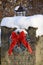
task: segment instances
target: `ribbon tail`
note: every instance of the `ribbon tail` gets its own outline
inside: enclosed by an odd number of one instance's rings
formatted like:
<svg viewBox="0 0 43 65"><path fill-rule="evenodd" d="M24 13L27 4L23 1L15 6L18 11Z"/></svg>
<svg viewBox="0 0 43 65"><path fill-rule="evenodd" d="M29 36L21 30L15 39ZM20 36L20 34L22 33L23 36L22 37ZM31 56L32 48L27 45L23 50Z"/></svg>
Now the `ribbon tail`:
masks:
<svg viewBox="0 0 43 65"><path fill-rule="evenodd" d="M16 40L14 40L10 45L8 52L9 55L11 55L12 51L16 44Z"/></svg>
<svg viewBox="0 0 43 65"><path fill-rule="evenodd" d="M30 45L26 40L22 40L23 45L27 48L31 55L32 52L32 49Z"/></svg>

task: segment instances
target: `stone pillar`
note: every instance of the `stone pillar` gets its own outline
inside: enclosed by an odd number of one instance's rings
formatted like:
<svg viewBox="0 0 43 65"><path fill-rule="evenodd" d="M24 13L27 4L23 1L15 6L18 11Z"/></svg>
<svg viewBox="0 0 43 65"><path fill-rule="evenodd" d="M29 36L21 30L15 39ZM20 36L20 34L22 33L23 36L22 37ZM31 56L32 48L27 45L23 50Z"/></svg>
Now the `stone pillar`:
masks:
<svg viewBox="0 0 43 65"><path fill-rule="evenodd" d="M40 37L39 41L37 42L36 51L36 65L43 65L43 37Z"/></svg>

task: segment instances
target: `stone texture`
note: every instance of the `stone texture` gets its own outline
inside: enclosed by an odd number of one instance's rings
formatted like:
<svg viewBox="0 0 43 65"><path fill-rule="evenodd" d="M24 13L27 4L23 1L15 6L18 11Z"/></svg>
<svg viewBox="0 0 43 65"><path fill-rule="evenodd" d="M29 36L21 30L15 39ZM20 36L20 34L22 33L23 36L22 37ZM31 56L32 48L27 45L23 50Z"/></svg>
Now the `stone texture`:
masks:
<svg viewBox="0 0 43 65"><path fill-rule="evenodd" d="M43 65L43 36L41 36L38 41L36 47L36 65Z"/></svg>
<svg viewBox="0 0 43 65"><path fill-rule="evenodd" d="M9 43L9 39L11 32L15 29L12 29L5 27L0 28L2 29L2 36L1 34L2 38L2 42L1 55L1 61L2 65L5 64L3 65L8 65L6 64L11 65L15 65L13 64L18 65L35 65L35 45L36 45L34 40L32 43L30 39L30 43L31 42L30 44L32 48L33 52L31 55L27 50L27 48L24 52L18 53L14 51L13 52L11 56L8 56ZM31 35L31 31L28 35L28 37L30 33L30 38L28 38L29 40L31 37L32 34L33 36L33 31ZM30 27L32 28L28 30L34 30L34 28ZM35 30L34 33L36 33ZM4 52L3 50L4 48ZM35 36L35 35L34 34L34 36Z"/></svg>

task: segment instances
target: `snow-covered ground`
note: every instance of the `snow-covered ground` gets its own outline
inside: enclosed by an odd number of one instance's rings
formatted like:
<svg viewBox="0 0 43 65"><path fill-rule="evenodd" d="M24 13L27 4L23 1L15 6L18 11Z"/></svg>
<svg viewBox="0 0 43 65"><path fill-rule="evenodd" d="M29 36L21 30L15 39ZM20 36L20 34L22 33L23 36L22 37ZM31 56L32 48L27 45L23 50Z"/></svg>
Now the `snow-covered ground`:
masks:
<svg viewBox="0 0 43 65"><path fill-rule="evenodd" d="M26 16L28 17L24 16L20 16L8 17L3 18L1 22L1 26L5 26L10 28L14 28L15 27L19 29L27 29L29 26L38 28L36 32L36 36L40 36L43 35L43 15L35 15L31 16Z"/></svg>

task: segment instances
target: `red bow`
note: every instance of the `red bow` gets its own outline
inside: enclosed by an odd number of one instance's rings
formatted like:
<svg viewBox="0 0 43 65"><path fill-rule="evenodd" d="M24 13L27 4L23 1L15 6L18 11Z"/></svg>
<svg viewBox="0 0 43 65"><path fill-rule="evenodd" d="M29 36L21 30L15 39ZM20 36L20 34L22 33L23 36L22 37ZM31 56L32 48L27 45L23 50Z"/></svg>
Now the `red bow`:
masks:
<svg viewBox="0 0 43 65"><path fill-rule="evenodd" d="M26 41L26 37L24 36L26 36L24 32L23 31L18 34L16 32L12 32L11 37L12 41L9 48L8 53L10 56L12 52L12 51L16 44L20 44L20 42L27 48L30 53L32 53L32 50L30 44Z"/></svg>

